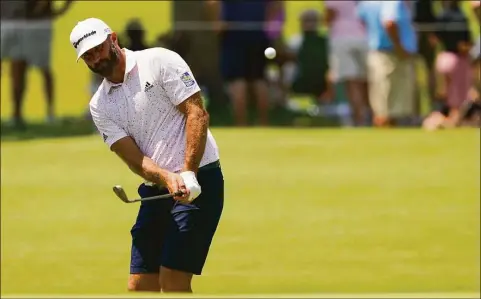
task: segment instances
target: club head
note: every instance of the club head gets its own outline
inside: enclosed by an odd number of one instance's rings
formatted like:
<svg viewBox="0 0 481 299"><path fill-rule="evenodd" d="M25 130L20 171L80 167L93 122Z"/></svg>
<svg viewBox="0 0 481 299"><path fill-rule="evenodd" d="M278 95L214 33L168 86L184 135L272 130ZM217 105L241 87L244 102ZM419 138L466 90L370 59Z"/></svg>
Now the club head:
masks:
<svg viewBox="0 0 481 299"><path fill-rule="evenodd" d="M113 187L113 190L119 199L121 199L123 202L130 203L126 194L124 190L120 185L117 185Z"/></svg>

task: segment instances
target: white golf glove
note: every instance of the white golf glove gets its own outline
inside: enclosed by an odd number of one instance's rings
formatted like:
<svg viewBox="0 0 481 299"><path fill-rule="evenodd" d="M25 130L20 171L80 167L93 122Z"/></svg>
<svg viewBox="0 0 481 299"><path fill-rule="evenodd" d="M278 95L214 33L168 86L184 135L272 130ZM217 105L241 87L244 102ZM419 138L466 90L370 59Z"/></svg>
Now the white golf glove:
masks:
<svg viewBox="0 0 481 299"><path fill-rule="evenodd" d="M190 194L186 201L191 202L198 197L201 193L201 187L198 182L196 178L195 173L191 171L184 171L186 172L181 172L180 175L182 178L184 182L186 187L190 192Z"/></svg>

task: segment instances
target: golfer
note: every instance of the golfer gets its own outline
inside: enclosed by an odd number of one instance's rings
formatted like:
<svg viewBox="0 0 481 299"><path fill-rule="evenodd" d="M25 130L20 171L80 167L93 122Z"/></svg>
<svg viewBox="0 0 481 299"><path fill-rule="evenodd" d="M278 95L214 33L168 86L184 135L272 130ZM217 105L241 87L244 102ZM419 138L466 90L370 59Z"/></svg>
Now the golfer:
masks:
<svg viewBox="0 0 481 299"><path fill-rule="evenodd" d="M128 166L135 173L145 180L138 188L140 197L146 197L182 191L183 195L170 200L149 201L141 204L136 221L131 230L132 242L128 289L132 291L192 292L191 283L192 277L201 273L223 209L224 191L224 181L220 166L217 145L208 128L209 116L203 106L199 87L188 65L177 53L163 48L155 48L139 51L131 51L119 47L116 33L100 19L90 18L77 23L71 32L70 41L76 52L77 60L82 59L91 70L105 78L90 102L90 111L94 122L105 142Z"/></svg>

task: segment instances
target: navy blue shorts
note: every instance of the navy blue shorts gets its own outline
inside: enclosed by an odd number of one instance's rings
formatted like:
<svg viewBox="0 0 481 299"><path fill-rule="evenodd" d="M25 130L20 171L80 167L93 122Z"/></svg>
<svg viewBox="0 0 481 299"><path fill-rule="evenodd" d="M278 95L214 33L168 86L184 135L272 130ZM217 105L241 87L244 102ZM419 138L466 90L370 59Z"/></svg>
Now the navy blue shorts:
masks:
<svg viewBox="0 0 481 299"><path fill-rule="evenodd" d="M264 54L264 50L270 45L267 37L258 37L257 35L251 38L243 37L240 32L237 36L229 36L229 39L222 42L221 45L221 55L220 57L221 69L224 80L228 82L240 79L243 79L247 81L252 81L264 79L265 75L265 71L267 64L267 60ZM234 43L233 38L238 38Z"/></svg>
<svg viewBox="0 0 481 299"><path fill-rule="evenodd" d="M131 274L150 273L158 273L161 266L171 269L200 275L204 266L210 246L222 213L224 197L224 182L220 165L206 169L200 168L196 177L202 189L201 195L189 204L182 204L171 199L167 200L156 200L141 203L136 222L131 230L132 241L130 271ZM141 184L138 190L140 197L148 197L168 193L167 189Z"/></svg>

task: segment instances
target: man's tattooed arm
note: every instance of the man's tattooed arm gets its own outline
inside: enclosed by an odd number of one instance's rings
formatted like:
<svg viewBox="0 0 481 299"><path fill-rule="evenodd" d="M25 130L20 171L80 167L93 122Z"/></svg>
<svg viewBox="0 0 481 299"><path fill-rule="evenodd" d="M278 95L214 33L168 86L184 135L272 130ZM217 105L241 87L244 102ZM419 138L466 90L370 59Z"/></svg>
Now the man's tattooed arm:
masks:
<svg viewBox="0 0 481 299"><path fill-rule="evenodd" d="M199 91L177 106L180 111L186 116L186 146L185 159L183 171L192 171L196 174L205 150L209 120L209 115L204 107L200 92Z"/></svg>

